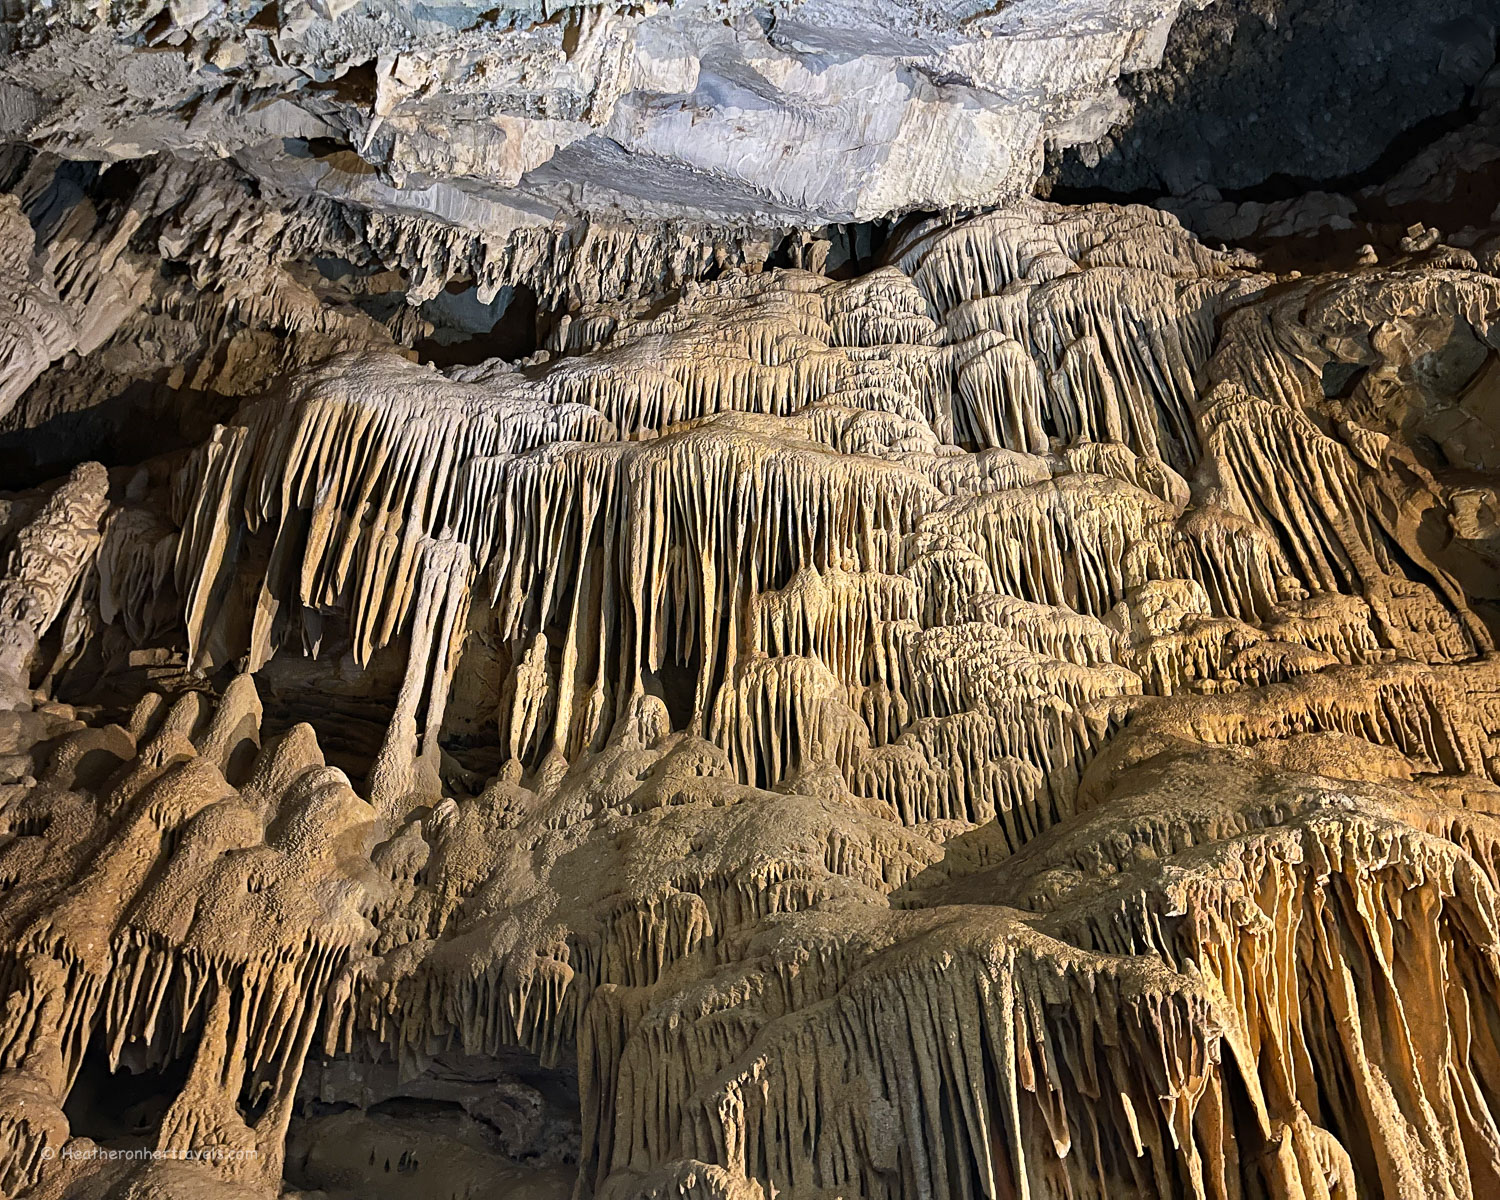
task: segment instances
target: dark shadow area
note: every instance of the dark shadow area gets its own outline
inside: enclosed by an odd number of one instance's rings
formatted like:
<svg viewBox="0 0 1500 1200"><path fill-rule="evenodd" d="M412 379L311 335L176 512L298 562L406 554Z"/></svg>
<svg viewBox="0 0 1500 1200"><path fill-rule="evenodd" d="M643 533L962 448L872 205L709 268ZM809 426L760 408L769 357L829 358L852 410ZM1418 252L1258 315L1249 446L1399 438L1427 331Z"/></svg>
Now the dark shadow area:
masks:
<svg viewBox="0 0 1500 1200"><path fill-rule="evenodd" d="M217 422L230 416L240 399L193 391L177 391L154 381L138 380L88 407L57 412L37 424L0 433L0 478L8 491L34 487L65 474L76 463L93 459L110 468L133 464L198 444ZM50 366L33 387L42 390L72 369L65 359ZM16 412L26 411L24 397Z"/></svg>
<svg viewBox="0 0 1500 1200"><path fill-rule="evenodd" d="M1120 83L1135 112L1095 150L1077 147L1066 152L1051 172L1051 198L1070 203L1104 199L1144 201L1212 186L1227 198L1269 201L1294 197L1314 188L1351 191L1383 177L1419 150L1470 119L1471 90L1496 60L1497 9L1490 0L1442 0L1419 6L1385 0L1350 5L1339 0L1221 0L1200 12L1183 14L1171 31L1161 68L1126 77Z"/></svg>
<svg viewBox="0 0 1500 1200"><path fill-rule="evenodd" d="M661 697L668 711L672 729L676 731L688 728L692 718L698 678L701 671L701 660L696 654L690 664L666 663L657 673L657 680L660 686Z"/></svg>
<svg viewBox="0 0 1500 1200"><path fill-rule="evenodd" d="M466 281L452 281L441 295L421 306L421 315L435 326L431 336L415 343L414 348L421 359L443 369L455 366L473 365L495 358L511 361L529 356L539 348L539 317L543 317L535 291L524 285L503 288L489 305L481 301L473 284Z"/></svg>
<svg viewBox="0 0 1500 1200"><path fill-rule="evenodd" d="M812 269L819 265L812 259L811 248L815 241L828 242L826 257L821 266L822 273L833 279L848 279L860 276L880 265L880 256L897 224L896 219L879 219L865 222L833 224L823 227L813 233L811 242L800 235L791 235L782 240L766 263L767 268Z"/></svg>
<svg viewBox="0 0 1500 1200"><path fill-rule="evenodd" d="M191 1061L186 1055L157 1069L146 1068L134 1073L123 1064L111 1072L103 1031L96 1031L86 1050L77 1078L63 1106L72 1134L102 1143L147 1144L154 1138L169 1107L187 1081Z"/></svg>
<svg viewBox="0 0 1500 1200"><path fill-rule="evenodd" d="M577 1081L574 1072L541 1068L534 1057L516 1048L493 1055L440 1054L420 1075L402 1080L392 1064L340 1059L311 1063L301 1085L288 1139L286 1178L295 1186L326 1192L333 1200L381 1200L430 1195L523 1195L541 1200L567 1200L576 1179L580 1154ZM481 1179L485 1186L482 1192L466 1190Z"/></svg>

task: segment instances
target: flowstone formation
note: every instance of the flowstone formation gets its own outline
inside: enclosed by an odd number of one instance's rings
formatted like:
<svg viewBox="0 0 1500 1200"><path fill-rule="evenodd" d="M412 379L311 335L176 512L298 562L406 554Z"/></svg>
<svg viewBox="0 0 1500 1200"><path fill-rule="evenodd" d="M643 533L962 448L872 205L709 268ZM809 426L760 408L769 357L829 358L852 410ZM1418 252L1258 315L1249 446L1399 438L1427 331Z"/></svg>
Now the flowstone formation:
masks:
<svg viewBox="0 0 1500 1200"><path fill-rule="evenodd" d="M1500 1191L1500 659L1494 655L1500 572L1500 281L1441 251L1304 278L1268 274L1250 254L1210 250L1153 209L1025 202L963 221L909 222L865 275L729 270L664 297L577 306L531 358L438 369L412 362L369 317L303 325L317 366L279 368L193 443L111 471L92 463L0 506L8 552L0 590L0 883L0 1189L26 1197L510 1196L738 1200L913 1197L1473 1198ZM63 315L7 351L22 372L58 350L69 302L40 269L26 312Z"/></svg>

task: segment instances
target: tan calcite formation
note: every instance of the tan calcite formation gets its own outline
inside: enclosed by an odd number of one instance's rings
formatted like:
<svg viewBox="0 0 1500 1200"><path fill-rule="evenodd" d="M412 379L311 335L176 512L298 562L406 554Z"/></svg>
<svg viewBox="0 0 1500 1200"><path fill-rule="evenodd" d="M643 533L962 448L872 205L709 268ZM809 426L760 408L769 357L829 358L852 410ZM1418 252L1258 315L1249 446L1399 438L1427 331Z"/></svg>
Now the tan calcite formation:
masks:
<svg viewBox="0 0 1500 1200"><path fill-rule="evenodd" d="M15 532L0 579L0 706L7 710L30 705L31 676L40 637L58 621L78 591L100 541L100 527L108 502L108 477L102 465L87 462L74 469L67 480L51 494L28 522Z"/></svg>
<svg viewBox="0 0 1500 1200"><path fill-rule="evenodd" d="M541 1069L576 1072L583 1133L575 1195L614 1198L1137 1197L1480 1200L1500 1189L1500 662L1494 655L1491 411L1500 292L1477 272L1412 268L1283 282L1200 246L1160 213L1031 203L967 222L914 227L879 271L845 282L798 270L726 275L659 302L581 309L535 361L437 372L390 353L348 354L268 389L175 466L170 497L122 501L67 569L91 571L93 615L145 647L170 609L189 664L117 719L18 697L0 848L6 998L0 1011L0 1185L40 1196L274 1194L303 1063L383 1058L416 1075L443 1053L534 1055ZM154 1136L161 1151L244 1150L130 1171L48 1159L70 1136L62 1106L91 1039L127 1067L186 1063L185 1079ZM280 664L313 657L341 681L395 661L387 730L361 781L326 763L312 727L279 728L264 702ZM465 766L461 742L483 724L494 767ZM65 483L29 529L72 509ZM23 552L3 587L38 578Z"/></svg>
<svg viewBox="0 0 1500 1200"><path fill-rule="evenodd" d="M375 932L366 916L386 887L369 860L379 819L340 771L324 766L313 730L302 725L261 747L261 706L250 677L240 676L215 706L195 691L170 702L156 692L145 695L124 726L57 722L33 752L35 783L7 797L9 838L0 853L6 888L6 1004L0 1029L0 1090L29 1100L7 1110L8 1190L42 1176L67 1134L60 1110L91 1036L104 1039L110 1059L142 1066L187 1056L192 1062L186 1087L161 1124L159 1150L208 1156L226 1178L270 1188L277 1183L292 1098L330 987L346 966L371 945ZM243 1098L262 1107L253 1121L236 1105Z"/></svg>

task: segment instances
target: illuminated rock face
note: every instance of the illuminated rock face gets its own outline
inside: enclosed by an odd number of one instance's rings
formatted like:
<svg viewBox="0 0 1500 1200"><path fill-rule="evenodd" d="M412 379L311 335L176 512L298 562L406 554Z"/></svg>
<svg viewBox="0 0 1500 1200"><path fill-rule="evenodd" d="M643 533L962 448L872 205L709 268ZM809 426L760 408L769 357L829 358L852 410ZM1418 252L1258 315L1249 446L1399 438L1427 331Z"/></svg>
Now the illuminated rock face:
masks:
<svg viewBox="0 0 1500 1200"><path fill-rule="evenodd" d="M683 5L545 13L333 3L6 15L0 118L20 143L0 150L0 1176L0 1195L44 1200L785 1199L1482 1200L1500 1193L1500 302L1495 229L1399 230L1379 250L1299 264L1206 245L1158 209L1031 199L1043 140L1089 142L1116 74L1156 61L1178 4L863 5L820 0L764 13ZM1384 189L1392 213L1484 173L1495 86L1482 119L1436 143ZM527 301L540 337L501 357L447 337L466 321L485 331ZM1255 229L1268 210L1195 195L1179 205L1192 220ZM987 211L837 232L826 224L956 204ZM1215 10L1184 17L1200 50Z"/></svg>
<svg viewBox="0 0 1500 1200"><path fill-rule="evenodd" d="M433 295L451 275L532 286L576 275L586 290L621 274L643 283L681 271L684 255L760 257L787 232L922 210L991 205L1030 193L1048 150L1095 140L1124 112L1119 78L1157 65L1173 20L1207 0L1026 0L998 5L972 0L779 0L766 4L696 0L597 5L537 0L411 4L372 0L145 0L140 4L27 3L0 12L0 137L70 158L123 164L166 153L194 163L230 158L263 195L297 210L290 223L324 238L351 231L361 248L436 280Z"/></svg>
<svg viewBox="0 0 1500 1200"><path fill-rule="evenodd" d="M1493 658L1496 280L1423 262L1277 281L1246 256L1211 252L1153 210L1026 202L964 222L910 226L875 271L839 282L805 270L729 273L666 299L578 309L528 365L418 366L372 340L269 384L194 446L112 476L86 465L55 490L12 500L4 625L7 687L0 1106L6 1189L38 1195L274 1195L285 1181L335 1194L679 1196L1486 1196L1499 1184L1499 675ZM159 1097L127 1133L105 1127L108 1087L152 1077ZM147 1164L89 1156L127 1143L165 1152Z"/></svg>

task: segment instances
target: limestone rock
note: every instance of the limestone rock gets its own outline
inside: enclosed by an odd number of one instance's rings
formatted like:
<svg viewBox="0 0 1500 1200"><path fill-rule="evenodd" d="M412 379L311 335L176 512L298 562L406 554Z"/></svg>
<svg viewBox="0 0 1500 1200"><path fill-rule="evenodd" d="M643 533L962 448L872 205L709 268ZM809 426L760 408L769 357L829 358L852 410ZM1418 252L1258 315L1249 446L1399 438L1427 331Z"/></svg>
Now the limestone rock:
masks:
<svg viewBox="0 0 1500 1200"><path fill-rule="evenodd" d="M163 158L114 199L61 196L69 171L34 154L19 168L32 217L55 208L94 264L119 239L118 265L160 268L117 334L84 359L85 380L149 378L149 338L191 350L194 408L149 456L0 500L0 1145L0 1190L23 1197L520 1195L710 1200L1054 1197L1333 1200L1351 1195L1482 1200L1500 1187L1500 692L1496 404L1500 285L1475 264L1419 259L1278 278L1246 251L1212 251L1157 209L1022 200L979 215L906 221L869 270L831 274L810 242L794 266L736 260L654 294L584 282L535 354L434 366L379 257L327 263L307 209L278 207L227 168ZM482 148L441 122L458 88L476 121L499 91L541 97L506 169L540 172L635 104L612 70L650 71L651 87L730 93L645 10L449 18L387 15L331 4L246 13L183 4L129 31L88 18L31 31L26 70L69 47L108 63L122 37L160 42L152 86L188 86L199 73L322 72L318 119L348 121L361 85L375 88L364 152L439 177ZM898 53L865 14L810 4L745 37L830 57L824 87ZM170 121L131 107L140 78L119 83L118 138L168 137ZM962 20L925 8L931 38L1053 11L1025 6ZM837 27L870 43L850 58L813 39ZM43 386L18 405L24 430L61 393ZM306 116L275 107L256 118L292 138ZM394 257L436 252L387 223ZM533 74L497 48L525 40ZM231 134L209 102L202 137ZM815 82L763 58L787 88Z"/></svg>

